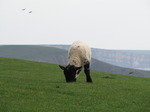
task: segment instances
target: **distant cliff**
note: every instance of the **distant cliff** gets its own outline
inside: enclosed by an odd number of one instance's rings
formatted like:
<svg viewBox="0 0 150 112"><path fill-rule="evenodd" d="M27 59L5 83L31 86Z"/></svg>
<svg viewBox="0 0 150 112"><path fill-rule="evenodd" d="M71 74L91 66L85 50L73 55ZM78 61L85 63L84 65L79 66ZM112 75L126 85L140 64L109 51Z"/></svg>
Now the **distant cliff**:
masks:
<svg viewBox="0 0 150 112"><path fill-rule="evenodd" d="M150 71L150 51L130 51L126 50L122 51L118 50L108 50L96 49L92 49L93 54L93 58L103 61L107 63L108 63L118 66L129 68L140 69L145 69L143 70L149 69Z"/></svg>

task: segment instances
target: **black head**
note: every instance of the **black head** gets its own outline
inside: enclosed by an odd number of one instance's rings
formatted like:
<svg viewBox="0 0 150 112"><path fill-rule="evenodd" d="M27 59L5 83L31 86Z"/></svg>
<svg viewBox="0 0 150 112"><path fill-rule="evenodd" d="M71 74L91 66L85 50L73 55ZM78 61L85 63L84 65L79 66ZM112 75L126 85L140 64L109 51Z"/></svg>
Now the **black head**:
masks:
<svg viewBox="0 0 150 112"><path fill-rule="evenodd" d="M80 72L82 67L76 67L73 65L69 65L66 67L59 65L59 67L64 71L65 79L66 77L66 82L75 82L76 80L76 74L80 73L79 72L79 70Z"/></svg>

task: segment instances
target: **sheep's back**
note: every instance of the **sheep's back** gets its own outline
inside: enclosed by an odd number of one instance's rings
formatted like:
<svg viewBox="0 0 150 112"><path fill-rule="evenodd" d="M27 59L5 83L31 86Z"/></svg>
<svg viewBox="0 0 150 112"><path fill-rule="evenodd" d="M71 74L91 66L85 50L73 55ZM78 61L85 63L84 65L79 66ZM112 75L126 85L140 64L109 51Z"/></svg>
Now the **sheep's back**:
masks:
<svg viewBox="0 0 150 112"><path fill-rule="evenodd" d="M69 52L68 56L69 55L70 64L73 60L76 60L78 64L78 65L82 65L83 66L88 63L90 63L91 59L91 50L89 46L85 43L81 41L78 41L74 42L70 48Z"/></svg>

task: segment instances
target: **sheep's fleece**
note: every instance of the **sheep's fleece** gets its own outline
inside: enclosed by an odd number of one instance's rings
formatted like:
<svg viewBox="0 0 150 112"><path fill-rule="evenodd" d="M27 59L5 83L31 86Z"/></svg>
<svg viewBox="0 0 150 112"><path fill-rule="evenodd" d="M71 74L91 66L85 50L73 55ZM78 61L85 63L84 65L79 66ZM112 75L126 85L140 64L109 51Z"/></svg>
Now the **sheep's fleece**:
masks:
<svg viewBox="0 0 150 112"><path fill-rule="evenodd" d="M90 64L91 60L91 49L90 48L85 42L81 41L77 41L73 43L70 48L68 54L68 65L75 65L77 67L81 67L82 65L82 67L87 64Z"/></svg>

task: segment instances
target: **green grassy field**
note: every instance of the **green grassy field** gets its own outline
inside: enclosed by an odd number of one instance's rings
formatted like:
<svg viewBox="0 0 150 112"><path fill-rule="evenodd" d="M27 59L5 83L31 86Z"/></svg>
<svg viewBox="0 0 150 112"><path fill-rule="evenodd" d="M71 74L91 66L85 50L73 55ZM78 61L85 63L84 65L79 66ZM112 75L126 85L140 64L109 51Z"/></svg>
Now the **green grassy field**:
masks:
<svg viewBox="0 0 150 112"><path fill-rule="evenodd" d="M85 76L82 72L78 78L76 83L66 83L62 72L57 65L35 62L19 60L14 59L0 58L0 112L150 112L150 78L142 78L126 76L118 75L114 75L106 73L91 71L91 75L94 83L90 84L85 82Z"/></svg>

